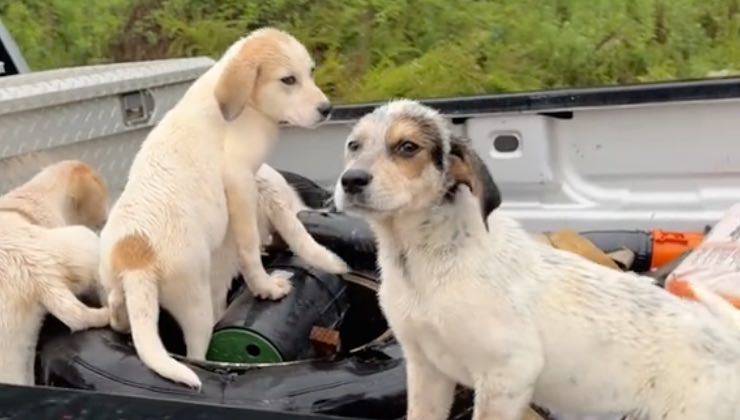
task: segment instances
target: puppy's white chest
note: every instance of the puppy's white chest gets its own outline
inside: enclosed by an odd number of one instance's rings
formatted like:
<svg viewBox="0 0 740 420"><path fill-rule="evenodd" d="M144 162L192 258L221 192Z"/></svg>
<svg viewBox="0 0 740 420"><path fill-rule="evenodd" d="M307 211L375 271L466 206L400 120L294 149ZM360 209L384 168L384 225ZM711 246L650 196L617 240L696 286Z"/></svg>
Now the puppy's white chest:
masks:
<svg viewBox="0 0 740 420"><path fill-rule="evenodd" d="M448 308L437 303L439 299L426 296L422 298L408 283L408 280L396 277L385 281L380 290L380 303L392 328L396 333L402 344L410 343L416 346L429 361L447 376L464 385L472 386L471 369L465 364L469 359L464 355L466 347L465 341L466 331L459 329L453 330L454 322L450 322Z"/></svg>
<svg viewBox="0 0 740 420"><path fill-rule="evenodd" d="M430 362L446 375L461 384L472 387L473 383L470 373L470 367L465 364L466 360L464 354L464 350L466 343L456 340L454 334L434 326L429 326L429 328L421 328L417 337L418 343L423 353Z"/></svg>

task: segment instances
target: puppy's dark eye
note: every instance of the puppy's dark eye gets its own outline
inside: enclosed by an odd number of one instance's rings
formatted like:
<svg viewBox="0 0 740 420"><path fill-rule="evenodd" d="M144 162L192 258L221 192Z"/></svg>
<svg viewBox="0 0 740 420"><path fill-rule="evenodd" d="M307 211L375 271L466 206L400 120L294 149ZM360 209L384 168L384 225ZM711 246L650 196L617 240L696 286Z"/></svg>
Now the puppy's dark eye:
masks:
<svg viewBox="0 0 740 420"><path fill-rule="evenodd" d="M406 157L411 157L415 155L420 149L418 145L410 141L406 140L399 143L396 147L396 152L400 155Z"/></svg>
<svg viewBox="0 0 740 420"><path fill-rule="evenodd" d="M280 79L280 81L284 84L289 86L295 84L297 80L296 79L294 76L287 76Z"/></svg>
<svg viewBox="0 0 740 420"><path fill-rule="evenodd" d="M347 145L347 149L352 152L354 152L358 151L361 147L361 145L359 141L353 140L354 141L350 141Z"/></svg>

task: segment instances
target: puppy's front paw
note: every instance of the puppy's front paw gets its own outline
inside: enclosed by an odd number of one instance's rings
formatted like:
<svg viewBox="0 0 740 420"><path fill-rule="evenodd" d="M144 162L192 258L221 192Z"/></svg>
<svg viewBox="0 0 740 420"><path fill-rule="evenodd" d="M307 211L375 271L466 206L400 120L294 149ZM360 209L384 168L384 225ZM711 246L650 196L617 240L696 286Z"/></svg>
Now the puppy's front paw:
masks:
<svg viewBox="0 0 740 420"><path fill-rule="evenodd" d="M269 277L250 286L250 289L254 296L264 299L274 300L278 300L287 295L292 289L292 285L290 281L293 273L277 270L272 273Z"/></svg>

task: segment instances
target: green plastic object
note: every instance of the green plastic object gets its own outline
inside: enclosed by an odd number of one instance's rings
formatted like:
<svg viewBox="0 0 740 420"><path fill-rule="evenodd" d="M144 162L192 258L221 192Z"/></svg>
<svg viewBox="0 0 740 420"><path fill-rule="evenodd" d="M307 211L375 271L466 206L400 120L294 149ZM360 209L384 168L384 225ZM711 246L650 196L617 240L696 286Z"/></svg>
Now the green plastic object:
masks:
<svg viewBox="0 0 740 420"><path fill-rule="evenodd" d="M266 339L253 331L242 328L226 328L214 333L206 356L207 360L219 362L238 363L254 364L259 363L276 363L283 362L283 357L275 346Z"/></svg>

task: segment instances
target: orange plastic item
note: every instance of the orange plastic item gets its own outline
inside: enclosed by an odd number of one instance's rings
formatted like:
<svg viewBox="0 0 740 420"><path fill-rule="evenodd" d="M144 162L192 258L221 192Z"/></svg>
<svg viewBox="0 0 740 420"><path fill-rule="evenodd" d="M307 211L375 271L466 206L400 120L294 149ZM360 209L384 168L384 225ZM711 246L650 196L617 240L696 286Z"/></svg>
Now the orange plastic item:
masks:
<svg viewBox="0 0 740 420"><path fill-rule="evenodd" d="M666 290L675 295L682 298L692 300L696 300L691 284L687 281L680 279L674 279L674 280L666 284ZM736 297L730 296L724 294L720 294L720 296L727 300L736 308L740 309L740 297Z"/></svg>
<svg viewBox="0 0 740 420"><path fill-rule="evenodd" d="M693 250L700 245L704 238L704 234L699 232L674 232L659 230L652 231L653 247L651 263L651 269L656 269L675 260L686 252Z"/></svg>

